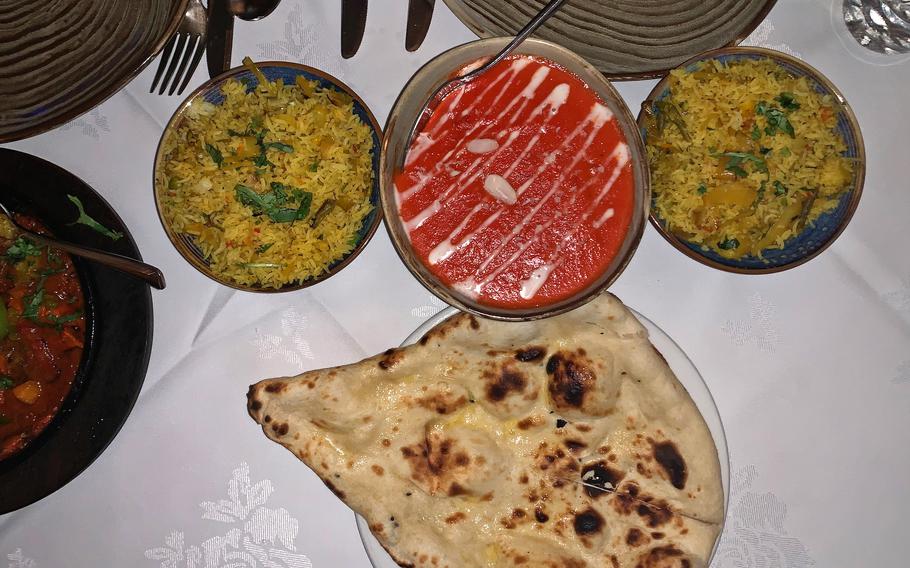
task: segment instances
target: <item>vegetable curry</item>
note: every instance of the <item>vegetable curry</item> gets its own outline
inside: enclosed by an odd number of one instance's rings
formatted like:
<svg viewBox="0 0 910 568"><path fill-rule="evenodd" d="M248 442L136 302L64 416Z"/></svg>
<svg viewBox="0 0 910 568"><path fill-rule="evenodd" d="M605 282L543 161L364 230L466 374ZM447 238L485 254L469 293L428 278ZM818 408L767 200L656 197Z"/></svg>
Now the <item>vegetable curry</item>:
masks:
<svg viewBox="0 0 910 568"><path fill-rule="evenodd" d="M81 360L85 337L84 299L78 277L70 258L62 252L38 245L19 233L6 219L0 219L0 461L19 451L44 430L59 410L70 390ZM47 232L38 221L18 215L19 224L36 232Z"/></svg>

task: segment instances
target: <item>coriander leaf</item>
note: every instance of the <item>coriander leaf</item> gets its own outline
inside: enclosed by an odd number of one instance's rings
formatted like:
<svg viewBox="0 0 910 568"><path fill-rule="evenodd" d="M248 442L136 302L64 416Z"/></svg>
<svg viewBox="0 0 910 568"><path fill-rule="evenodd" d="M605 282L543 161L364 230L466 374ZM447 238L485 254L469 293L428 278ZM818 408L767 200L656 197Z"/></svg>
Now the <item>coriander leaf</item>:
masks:
<svg viewBox="0 0 910 568"><path fill-rule="evenodd" d="M0 376L0 390L6 390L12 388L13 384L13 380L9 377L5 376Z"/></svg>
<svg viewBox="0 0 910 568"><path fill-rule="evenodd" d="M757 124L753 124L752 130L751 133L751 139L755 141L759 140L761 136L761 133L759 128Z"/></svg>
<svg viewBox="0 0 910 568"><path fill-rule="evenodd" d="M18 262L24 259L28 256L40 256L41 249L26 238L20 235L7 250L4 256L9 259L14 263Z"/></svg>
<svg viewBox="0 0 910 568"><path fill-rule="evenodd" d="M252 188L239 184L235 185L235 199L243 205L253 208L254 212L261 212L265 209L266 205L263 200L261 195L255 192Z"/></svg>
<svg viewBox="0 0 910 568"><path fill-rule="evenodd" d="M775 180L772 185L775 189L775 196L780 196L788 194L789 190L786 186L779 181Z"/></svg>
<svg viewBox="0 0 910 568"><path fill-rule="evenodd" d="M726 153L712 154L713 157L723 157L727 158L727 162L725 166L725 171L729 171L738 177L747 177L748 173L741 165L746 161L752 162L754 171L765 173L768 171L766 162L762 158L746 152L724 152Z"/></svg>
<svg viewBox="0 0 910 568"><path fill-rule="evenodd" d="M792 125L786 115L781 110L774 108L766 110L765 114L767 122L767 125L764 130L767 135L771 136L775 135L778 131L788 134L791 138L796 136Z"/></svg>
<svg viewBox="0 0 910 568"><path fill-rule="evenodd" d="M663 133L666 127L667 123L673 124L678 129L680 133L686 141L691 141L690 135L686 127L685 119L679 106L667 99L655 101L654 105L657 109L657 127L659 132Z"/></svg>
<svg viewBox="0 0 910 568"><path fill-rule="evenodd" d="M319 161L317 160L310 165L309 170L312 172L316 172L318 169L319 165Z"/></svg>
<svg viewBox="0 0 910 568"><path fill-rule="evenodd" d="M273 148L282 152L287 153L293 153L294 151L292 147L286 144L278 142L271 142L264 145L266 149Z"/></svg>
<svg viewBox="0 0 910 568"><path fill-rule="evenodd" d="M767 182L763 179L757 192L756 197L754 204L756 204L763 200L766 189Z"/></svg>
<svg viewBox="0 0 910 568"><path fill-rule="evenodd" d="M791 151L788 147L784 147L784 148L780 150L778 154L782 157L786 157L791 155Z"/></svg>
<svg viewBox="0 0 910 568"><path fill-rule="evenodd" d="M313 198L313 194L309 192L302 192L300 198L300 204L296 212L296 219L301 220L305 219L309 214Z"/></svg>
<svg viewBox="0 0 910 568"><path fill-rule="evenodd" d="M263 151L253 159L253 163L258 167L263 168L267 166L273 166L274 164L269 161L265 153L264 148Z"/></svg>
<svg viewBox="0 0 910 568"><path fill-rule="evenodd" d="M260 254L265 252L269 249L275 244L273 243L266 243L257 247L256 252Z"/></svg>
<svg viewBox="0 0 910 568"><path fill-rule="evenodd" d="M38 282L36 292L26 300L22 316L26 318L35 320L38 316L38 312L43 301L44 295L44 286L48 275L43 275Z"/></svg>
<svg viewBox="0 0 910 568"><path fill-rule="evenodd" d="M736 177L743 178L748 177L748 172L740 166L729 162L725 168L725 172L726 171L733 173Z"/></svg>
<svg viewBox="0 0 910 568"><path fill-rule="evenodd" d="M725 250L731 250L735 249L739 247L739 241L734 238L726 238L722 241L717 243L718 248Z"/></svg>
<svg viewBox="0 0 910 568"><path fill-rule="evenodd" d="M280 223L289 223L295 221L297 217L297 212L293 209L273 209L266 212L268 216L273 222Z"/></svg>
<svg viewBox="0 0 910 568"><path fill-rule="evenodd" d="M69 225L83 224L109 238L115 241L123 237L123 233L109 229L95 220L91 216L87 215L81 202L78 197L71 195L67 195L68 199L77 207L79 214L79 218Z"/></svg>
<svg viewBox="0 0 910 568"><path fill-rule="evenodd" d="M224 160L223 156L220 150L214 146L210 144L206 143L205 148L208 153L215 164L220 168Z"/></svg>
<svg viewBox="0 0 910 568"><path fill-rule="evenodd" d="M800 104L796 102L793 94L788 92L783 92L773 100L777 101L783 109L788 110L795 110L800 108Z"/></svg>
<svg viewBox="0 0 910 568"><path fill-rule="evenodd" d="M767 109L767 103L764 101L760 101L756 104L755 113L758 115L764 115Z"/></svg>
<svg viewBox="0 0 910 568"><path fill-rule="evenodd" d="M707 188L705 184L701 183L697 188L696 190L699 195L703 195L707 192Z"/></svg>

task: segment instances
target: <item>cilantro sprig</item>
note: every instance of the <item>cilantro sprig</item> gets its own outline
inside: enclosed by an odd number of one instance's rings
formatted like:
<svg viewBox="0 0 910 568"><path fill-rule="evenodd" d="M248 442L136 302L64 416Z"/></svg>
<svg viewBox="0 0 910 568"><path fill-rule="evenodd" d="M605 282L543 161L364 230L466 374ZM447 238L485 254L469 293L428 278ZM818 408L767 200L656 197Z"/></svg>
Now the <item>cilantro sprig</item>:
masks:
<svg viewBox="0 0 910 568"><path fill-rule="evenodd" d="M746 178L750 173L744 168L744 164L751 163L754 171L767 174L768 168L766 161L762 157L746 152L725 152L719 153L715 152L710 156L721 158L727 158L724 170L733 173L737 178Z"/></svg>
<svg viewBox="0 0 910 568"><path fill-rule="evenodd" d="M30 256L40 256L41 248L25 237L20 235L8 248L4 256L14 263L16 263Z"/></svg>
<svg viewBox="0 0 910 568"><path fill-rule="evenodd" d="M239 184L235 185L235 197L237 201L253 210L254 214L264 214L272 221L276 223L287 223L305 219L309 214L312 202L312 193L289 187L277 182L272 182L268 192L260 194L250 187ZM294 201L298 201L297 207L292 208L286 207Z"/></svg>
<svg viewBox="0 0 910 568"><path fill-rule="evenodd" d="M71 195L67 195L68 199L75 205L79 213L79 217L70 225L82 224L103 235L115 241L123 237L124 233L107 228L86 213L82 204L78 197Z"/></svg>

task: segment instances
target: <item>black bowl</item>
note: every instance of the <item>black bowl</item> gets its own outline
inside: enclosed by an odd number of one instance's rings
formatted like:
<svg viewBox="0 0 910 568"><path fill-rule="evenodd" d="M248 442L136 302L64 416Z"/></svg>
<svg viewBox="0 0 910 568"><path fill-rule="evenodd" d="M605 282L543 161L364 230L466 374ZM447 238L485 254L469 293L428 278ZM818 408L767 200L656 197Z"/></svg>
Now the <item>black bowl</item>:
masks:
<svg viewBox="0 0 910 568"><path fill-rule="evenodd" d="M0 514L19 509L45 497L75 478L100 455L119 431L133 407L144 380L152 344L152 307L150 289L143 282L108 268L73 257L85 296L86 338L82 361L70 392L56 416L42 433L21 450L0 463ZM140 259L140 254L127 228L109 204L89 186L67 171L49 162L21 152L0 148L0 171L5 172L0 184L0 201L17 211L36 217L57 236L65 240ZM89 214L105 226L124 234L116 242L84 226L71 224L79 214L66 195L77 196Z"/></svg>

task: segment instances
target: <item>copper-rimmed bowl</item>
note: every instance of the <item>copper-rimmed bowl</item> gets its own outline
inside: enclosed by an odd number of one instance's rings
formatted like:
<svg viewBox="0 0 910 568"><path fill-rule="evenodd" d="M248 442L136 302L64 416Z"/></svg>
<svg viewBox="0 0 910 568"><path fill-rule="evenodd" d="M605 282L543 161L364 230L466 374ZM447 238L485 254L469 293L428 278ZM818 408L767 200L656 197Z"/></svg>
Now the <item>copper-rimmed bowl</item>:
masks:
<svg viewBox="0 0 910 568"><path fill-rule="evenodd" d="M837 207L823 214L812 224L806 226L799 234L788 239L782 249L764 249L761 258L749 255L739 259L728 259L697 243L689 241L667 230L665 220L660 218L653 206L649 217L651 223L670 244L689 257L703 264L724 271L743 274L765 274L779 272L800 266L822 253L843 232L857 208L863 189L866 159L862 135L855 115L840 91L820 72L801 60L781 52L763 48L745 47L731 47L706 52L691 59L678 68L690 71L695 70L703 63L714 60L725 62L744 60L770 60L795 77L805 77L818 93L831 96L838 110L836 126L837 133L844 141L847 149L845 155L854 161L854 173L849 188L841 197ZM657 102L670 95L669 81L666 76L653 89L643 103L638 119L642 137L647 138L646 123L648 115L658 113Z"/></svg>
<svg viewBox="0 0 910 568"><path fill-rule="evenodd" d="M410 143L412 129L424 110L431 95L456 72L471 63L498 53L512 38L489 38L461 45L441 54L419 69L404 87L389 114L382 146L379 177L381 202L387 230L399 256L418 281L443 301L467 311L490 318L510 321L529 320L553 316L573 309L589 301L605 290L624 270L638 246L646 221L650 199L650 184L644 147L635 120L625 103L612 85L595 67L573 52L554 43L529 38L516 49L515 54L543 57L556 63L573 73L594 90L614 114L629 147L634 183L634 199L632 218L619 250L606 269L587 287L566 299L537 307L523 308L504 308L483 304L448 286L429 270L414 251L407 231L398 212L394 177L402 168Z"/></svg>
<svg viewBox="0 0 910 568"><path fill-rule="evenodd" d="M357 244L348 254L331 264L328 269L317 277L291 283L279 288L240 284L212 271L209 262L190 236L175 231L162 211L162 193L166 186L164 172L164 151L165 143L181 121L186 118L187 110L194 101L203 100L213 104L221 104L224 99L221 89L224 82L230 79L242 81L251 90L258 84L258 80L250 70L242 66L233 68L201 85L179 106L165 128L158 146L154 163L153 182L155 200L159 219L170 241L185 260L201 273L220 284L239 290L267 293L285 292L303 289L328 279L353 261L369 242L379 225L382 213L379 204L379 160L382 131L374 116L364 102L350 87L326 72L304 65L287 62L256 62L257 67L269 81L281 79L286 85L294 84L296 77L301 76L308 80L316 81L321 89L333 89L352 97L354 114L372 130L371 165L373 178L370 199L373 209L364 219L356 235Z"/></svg>

